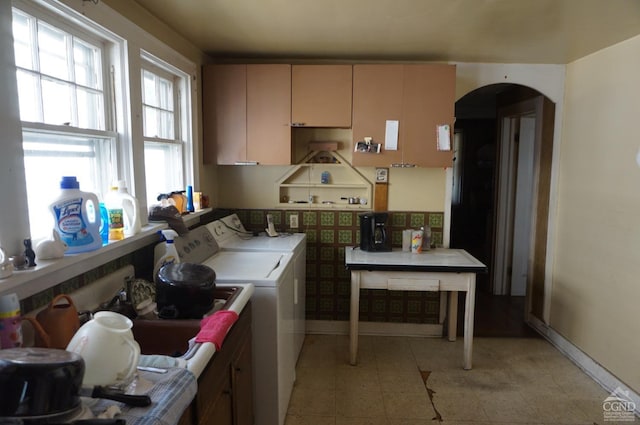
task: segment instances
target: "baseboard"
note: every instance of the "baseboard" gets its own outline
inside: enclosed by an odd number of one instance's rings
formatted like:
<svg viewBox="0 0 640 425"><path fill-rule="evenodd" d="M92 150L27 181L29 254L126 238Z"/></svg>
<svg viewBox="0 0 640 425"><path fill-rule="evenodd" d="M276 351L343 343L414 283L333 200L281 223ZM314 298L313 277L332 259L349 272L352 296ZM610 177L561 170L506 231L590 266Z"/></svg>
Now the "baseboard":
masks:
<svg viewBox="0 0 640 425"><path fill-rule="evenodd" d="M609 393L612 393L618 389L628 391L628 397L635 405L634 413L640 417L640 395L628 387L615 376L564 337L547 325L535 317L530 317L529 324L555 347L582 370Z"/></svg>
<svg viewBox="0 0 640 425"><path fill-rule="evenodd" d="M382 322L359 322L359 335L394 336L429 337L442 337L443 333L443 326L439 324L392 323ZM306 333L313 334L344 335L349 335L349 321L338 321L306 320Z"/></svg>

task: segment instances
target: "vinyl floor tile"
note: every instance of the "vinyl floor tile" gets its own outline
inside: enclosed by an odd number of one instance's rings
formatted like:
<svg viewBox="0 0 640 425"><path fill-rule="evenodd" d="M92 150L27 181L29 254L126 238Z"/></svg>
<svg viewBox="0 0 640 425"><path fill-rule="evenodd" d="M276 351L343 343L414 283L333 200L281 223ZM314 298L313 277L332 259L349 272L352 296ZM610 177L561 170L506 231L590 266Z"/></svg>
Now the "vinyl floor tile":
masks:
<svg viewBox="0 0 640 425"><path fill-rule="evenodd" d="M462 370L462 337L453 343L441 338L384 337L364 336L359 338L358 364L353 366L348 363L349 340L347 336L307 335L297 366L297 375L285 425L402 425L449 424L479 425L514 424L541 425L584 425L603 424L602 401L608 396L607 392L546 341L540 338L480 338L474 338L473 370Z"/></svg>

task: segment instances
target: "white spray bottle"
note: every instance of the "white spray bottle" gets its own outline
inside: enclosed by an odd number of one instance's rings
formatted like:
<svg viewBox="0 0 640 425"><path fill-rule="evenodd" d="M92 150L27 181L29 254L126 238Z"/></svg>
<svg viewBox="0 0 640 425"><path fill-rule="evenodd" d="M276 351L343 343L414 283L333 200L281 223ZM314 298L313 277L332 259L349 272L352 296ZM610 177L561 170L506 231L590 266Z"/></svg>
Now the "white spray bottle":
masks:
<svg viewBox="0 0 640 425"><path fill-rule="evenodd" d="M166 229L161 231L162 235L166 240L164 244L158 244L155 249L154 256L156 259L153 275L154 282L156 281L156 277L159 270L163 265L173 263L180 263L180 259L176 248L174 244L174 239L179 235L173 229Z"/></svg>

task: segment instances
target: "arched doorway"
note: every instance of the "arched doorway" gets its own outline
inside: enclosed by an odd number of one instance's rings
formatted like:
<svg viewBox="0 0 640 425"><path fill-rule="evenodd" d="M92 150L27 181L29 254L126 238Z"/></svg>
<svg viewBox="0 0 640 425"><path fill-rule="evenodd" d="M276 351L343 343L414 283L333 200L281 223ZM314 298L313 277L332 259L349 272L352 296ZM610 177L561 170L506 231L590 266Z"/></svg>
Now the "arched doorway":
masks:
<svg viewBox="0 0 640 425"><path fill-rule="evenodd" d="M489 274L478 276L477 285L476 334L480 336L525 336L533 333L526 324L530 314L541 318L544 300L544 274L546 246L554 112L554 103L534 89L514 84L492 84L472 91L456 101L455 150L451 214L451 247L465 249L489 266Z"/></svg>

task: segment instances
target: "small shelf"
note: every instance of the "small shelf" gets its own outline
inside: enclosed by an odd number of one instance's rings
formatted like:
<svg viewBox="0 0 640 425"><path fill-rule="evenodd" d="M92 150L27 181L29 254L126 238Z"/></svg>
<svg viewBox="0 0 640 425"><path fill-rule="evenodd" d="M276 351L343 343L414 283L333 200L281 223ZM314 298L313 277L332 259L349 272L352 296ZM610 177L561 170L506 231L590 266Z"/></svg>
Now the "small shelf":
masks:
<svg viewBox="0 0 640 425"><path fill-rule="evenodd" d="M327 209L350 210L372 210L372 206L369 202L363 205L361 204L350 204L342 202L344 203L330 203L330 204L314 202L315 203L280 203L276 205L276 208L291 209L302 209L306 210L313 209Z"/></svg>
<svg viewBox="0 0 640 425"><path fill-rule="evenodd" d="M284 208L329 208L370 209L372 202L372 184L345 160L341 155L334 151L311 151L300 163L293 166L277 181L277 204ZM342 198L352 198L365 199L366 204L349 204ZM321 183L323 173L328 173L329 183ZM308 202L310 198L314 202Z"/></svg>
<svg viewBox="0 0 640 425"><path fill-rule="evenodd" d="M316 183L318 184L310 183L307 184L303 183L284 183L279 186L284 187L297 187L320 188L326 188L328 189L333 188L356 189L364 189L368 187L366 185L358 184L328 184Z"/></svg>

